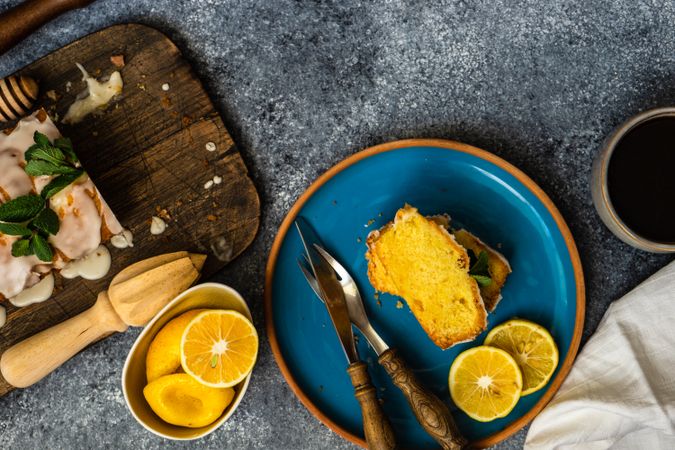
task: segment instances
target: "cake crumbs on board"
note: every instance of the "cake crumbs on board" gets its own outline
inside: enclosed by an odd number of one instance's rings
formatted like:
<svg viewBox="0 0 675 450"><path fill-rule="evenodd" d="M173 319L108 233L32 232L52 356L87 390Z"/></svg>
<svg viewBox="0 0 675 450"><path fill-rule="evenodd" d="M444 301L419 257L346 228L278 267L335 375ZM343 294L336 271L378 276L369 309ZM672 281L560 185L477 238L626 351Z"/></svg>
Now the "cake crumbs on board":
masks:
<svg viewBox="0 0 675 450"><path fill-rule="evenodd" d="M125 62L124 55L112 55L110 58L111 63L116 67L118 68L122 68L125 66Z"/></svg>
<svg viewBox="0 0 675 450"><path fill-rule="evenodd" d="M166 229L167 225L165 221L159 217L155 216L152 216L151 220L150 231L152 235L159 235L163 233Z"/></svg>

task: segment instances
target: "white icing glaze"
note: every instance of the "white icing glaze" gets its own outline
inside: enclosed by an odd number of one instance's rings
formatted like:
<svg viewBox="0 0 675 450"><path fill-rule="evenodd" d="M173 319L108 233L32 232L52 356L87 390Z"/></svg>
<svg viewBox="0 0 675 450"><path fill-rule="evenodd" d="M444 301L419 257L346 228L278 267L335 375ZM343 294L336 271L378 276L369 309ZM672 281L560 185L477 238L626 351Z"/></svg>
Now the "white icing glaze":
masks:
<svg viewBox="0 0 675 450"><path fill-rule="evenodd" d="M5 325L6 321L6 309L2 306L0 306L0 328Z"/></svg>
<svg viewBox="0 0 675 450"><path fill-rule="evenodd" d="M13 149L10 149L0 152L0 204L14 198L30 193L33 189L33 183L20 164L23 160L23 154L17 150Z"/></svg>
<svg viewBox="0 0 675 450"><path fill-rule="evenodd" d="M94 198L97 192L91 180L86 175L51 197L50 206L58 215L61 221L59 232L49 237L49 241L61 252L70 259L79 259L98 247L101 242L101 231L102 219L98 211Z"/></svg>
<svg viewBox="0 0 675 450"><path fill-rule="evenodd" d="M37 118L38 112L18 122L13 131L8 135L0 132L0 189L0 203L8 200L2 195L3 191L13 198L30 193L33 189L33 182L38 193L53 178L48 176L36 177L31 183L31 178L24 172L21 164L25 164L24 153L34 142L33 137L36 130L43 133L51 140L60 137L60 133L48 117L42 122Z"/></svg>
<svg viewBox="0 0 675 450"><path fill-rule="evenodd" d="M23 307L36 303L42 302L50 298L53 292L54 286L54 276L50 273L36 284L29 288L25 289L17 295L9 300L14 306Z"/></svg>
<svg viewBox="0 0 675 450"><path fill-rule="evenodd" d="M83 80L87 85L86 90L78 96L79 98L70 106L63 120L67 124L74 124L79 122L85 117L91 113L104 106L115 96L121 93L123 88L123 82L120 73L116 71L112 73L107 81L101 82L90 76L81 64L75 63L83 75Z"/></svg>
<svg viewBox="0 0 675 450"><path fill-rule="evenodd" d="M96 187L94 187L95 191L100 203L102 211L102 215L106 225L111 234L116 235L122 233L124 229L117 219L112 211L108 205L105 201L103 197Z"/></svg>
<svg viewBox="0 0 675 450"><path fill-rule="evenodd" d="M162 234L165 230L167 225L165 221L160 218L156 216L153 216L152 218L150 230L151 234L156 235Z"/></svg>
<svg viewBox="0 0 675 450"><path fill-rule="evenodd" d="M38 118L39 111L18 122L13 131L8 135L0 132L0 151L11 150L18 150L21 154L23 163L23 154L34 142L33 137L35 131L39 131L47 136L51 141L61 136L53 122L48 118L42 122Z"/></svg>
<svg viewBox="0 0 675 450"><path fill-rule="evenodd" d="M101 245L92 252L79 259L69 262L60 272L64 278L69 279L81 277L88 280L96 280L105 276L109 271L111 264L111 256L109 250L103 245Z"/></svg>
<svg viewBox="0 0 675 450"><path fill-rule="evenodd" d="M112 237L110 241L113 246L117 248L122 249L130 247L133 247L133 235L130 230L124 228L122 232Z"/></svg>
<svg viewBox="0 0 675 450"><path fill-rule="evenodd" d="M35 266L42 264L38 258L34 255L21 257L15 257L11 255L11 245L20 237L12 236L0 235L0 293L6 298L11 298L18 294L25 288L35 285L40 279L39 275L33 270Z"/></svg>

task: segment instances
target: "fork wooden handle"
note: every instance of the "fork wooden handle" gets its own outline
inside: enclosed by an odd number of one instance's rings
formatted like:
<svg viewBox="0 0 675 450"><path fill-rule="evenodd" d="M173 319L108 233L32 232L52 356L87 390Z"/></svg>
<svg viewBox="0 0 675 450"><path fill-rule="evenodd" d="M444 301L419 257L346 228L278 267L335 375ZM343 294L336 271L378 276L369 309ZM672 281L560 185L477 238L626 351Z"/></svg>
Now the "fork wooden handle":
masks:
<svg viewBox="0 0 675 450"><path fill-rule="evenodd" d="M448 408L442 400L421 384L413 372L399 355L395 349L389 349L382 353L378 360L390 376L393 382L404 394L419 423L425 430L432 437L446 450L460 450L468 443L459 431Z"/></svg>
<svg viewBox="0 0 675 450"><path fill-rule="evenodd" d="M364 431L367 443L370 450L390 450L396 448L395 436L392 427L384 413L382 408L376 395L376 390L372 383L365 363L361 361L357 361L349 366L347 370L351 378L352 383L355 389L355 397L359 402L362 410Z"/></svg>
<svg viewBox="0 0 675 450"><path fill-rule="evenodd" d="M56 17L70 10L83 7L93 2L95 0L28 0L5 12L0 15L0 54L5 52L42 26Z"/></svg>

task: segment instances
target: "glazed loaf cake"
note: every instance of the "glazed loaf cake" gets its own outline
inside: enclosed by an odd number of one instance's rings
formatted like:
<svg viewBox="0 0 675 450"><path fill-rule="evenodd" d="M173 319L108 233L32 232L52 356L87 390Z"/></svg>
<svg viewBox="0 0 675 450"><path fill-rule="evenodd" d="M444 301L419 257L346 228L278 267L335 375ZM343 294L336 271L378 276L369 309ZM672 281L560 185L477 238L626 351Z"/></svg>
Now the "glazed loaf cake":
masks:
<svg viewBox="0 0 675 450"><path fill-rule="evenodd" d="M42 261L36 255L20 256L12 256L12 246L21 236L0 233L0 300L13 297L32 286L53 269L62 268L67 262L81 258L93 251L103 242L124 230L87 174L83 172L76 179L46 200L46 207L51 208L59 218L60 225L57 233L48 237L49 244L54 248L52 261ZM0 133L0 205L26 195L40 195L42 191L55 177L47 175L31 176L26 171L26 152L34 143L35 133L39 132L53 142L62 136L44 110L40 110L34 114L19 121L15 128Z"/></svg>

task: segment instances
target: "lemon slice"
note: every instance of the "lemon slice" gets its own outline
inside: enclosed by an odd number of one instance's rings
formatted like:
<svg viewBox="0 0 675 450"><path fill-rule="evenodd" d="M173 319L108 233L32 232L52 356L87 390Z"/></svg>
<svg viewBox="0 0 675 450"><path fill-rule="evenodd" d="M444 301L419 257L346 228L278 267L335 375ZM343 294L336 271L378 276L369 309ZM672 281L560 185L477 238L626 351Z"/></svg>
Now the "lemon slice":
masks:
<svg viewBox="0 0 675 450"><path fill-rule="evenodd" d="M449 379L450 394L455 404L470 417L478 421L487 422L504 417L512 411L520 398L522 386L522 375L514 359L506 352L498 348L485 346L478 346L465 351L459 354L450 368Z"/></svg>
<svg viewBox="0 0 675 450"><path fill-rule="evenodd" d="M232 310L209 310L196 315L188 325L183 334L181 344L181 364L184 371L205 385L218 388L231 387L242 381L252 370L256 360L258 351L258 336L252 322L240 313Z"/></svg>
<svg viewBox="0 0 675 450"><path fill-rule="evenodd" d="M523 387L522 396L536 392L547 384L557 367L559 359L559 353L556 345L550 333L543 327L530 321L519 319L514 319L501 324L490 331L485 340L484 345L496 347L506 351L515 359L523 375Z"/></svg>

